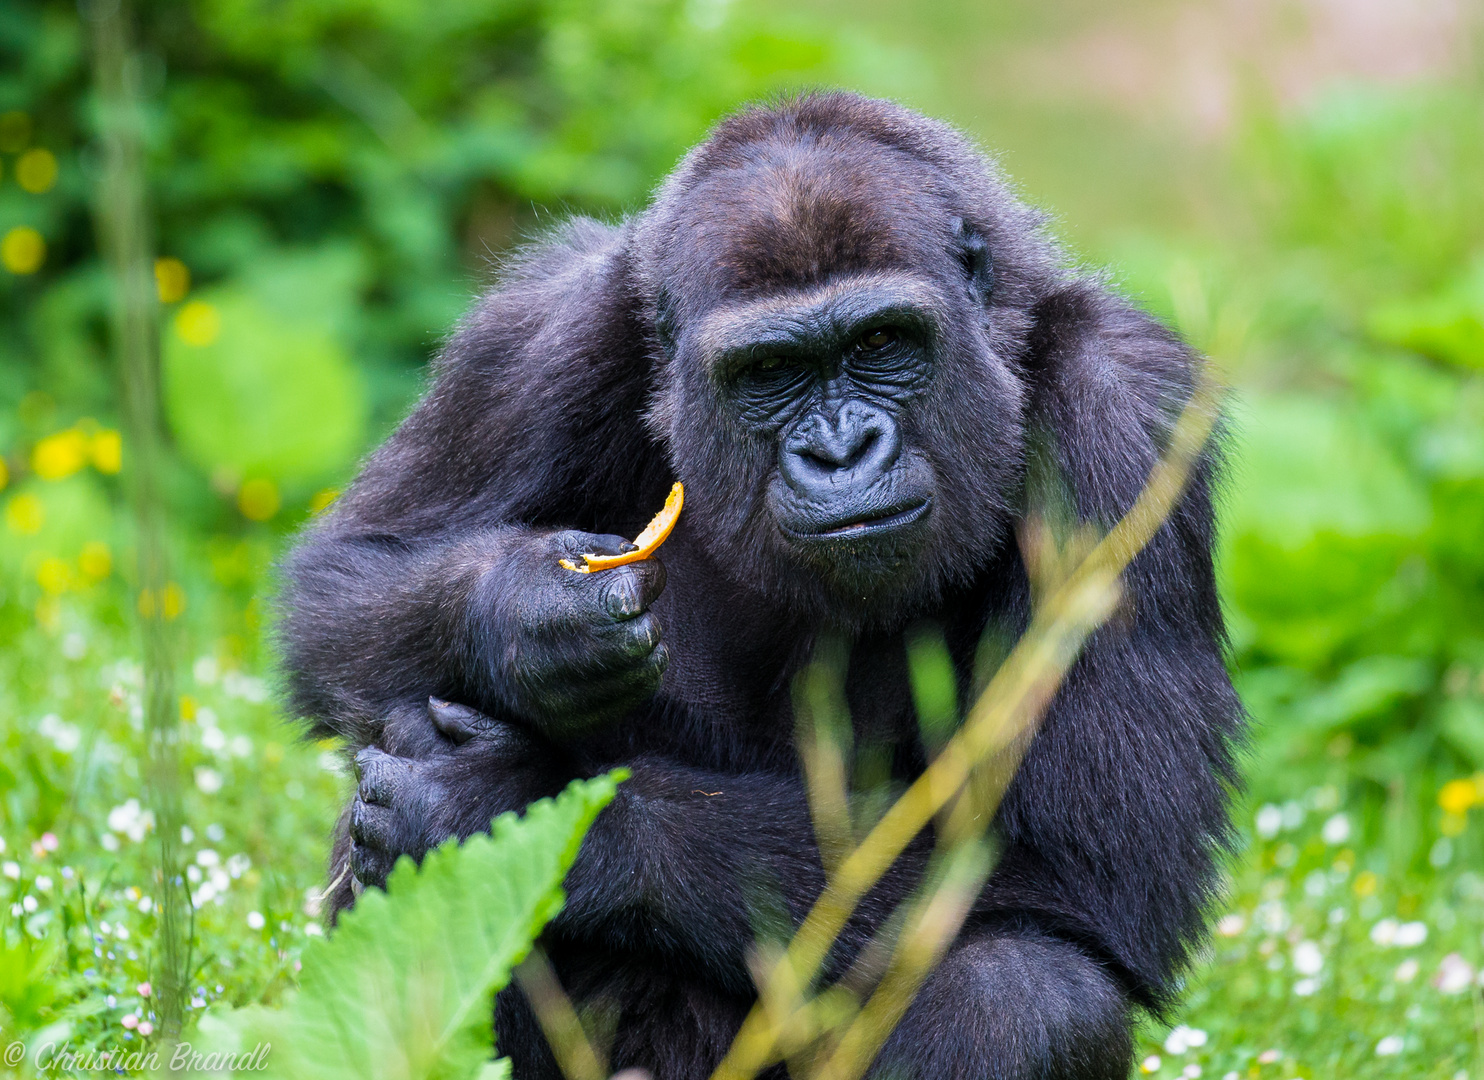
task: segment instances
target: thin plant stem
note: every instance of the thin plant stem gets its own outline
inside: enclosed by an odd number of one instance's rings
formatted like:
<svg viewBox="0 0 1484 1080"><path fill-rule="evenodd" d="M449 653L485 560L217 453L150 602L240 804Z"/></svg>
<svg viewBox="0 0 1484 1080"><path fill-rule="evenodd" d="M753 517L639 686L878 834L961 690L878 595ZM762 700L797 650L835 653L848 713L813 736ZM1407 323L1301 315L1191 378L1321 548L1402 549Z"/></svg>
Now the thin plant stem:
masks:
<svg viewBox="0 0 1484 1080"><path fill-rule="evenodd" d="M605 1080L608 1070L588 1038L574 1007L543 950L537 945L515 971L515 979L535 1015L562 1074L569 1080Z"/></svg>
<svg viewBox="0 0 1484 1080"><path fill-rule="evenodd" d="M153 976L162 1037L168 1045L179 1037L184 1010L189 903L180 869L181 808L178 715L175 701L173 639L168 623L174 614L165 540L165 510L158 483L161 449L158 377L158 305L153 278L144 158L144 123L138 89L139 65L130 43L131 12L126 0L95 0L83 7L91 23L97 116L103 164L95 205L98 232L113 284L112 324L130 458L125 471L136 537L149 789L159 842L159 971Z"/></svg>

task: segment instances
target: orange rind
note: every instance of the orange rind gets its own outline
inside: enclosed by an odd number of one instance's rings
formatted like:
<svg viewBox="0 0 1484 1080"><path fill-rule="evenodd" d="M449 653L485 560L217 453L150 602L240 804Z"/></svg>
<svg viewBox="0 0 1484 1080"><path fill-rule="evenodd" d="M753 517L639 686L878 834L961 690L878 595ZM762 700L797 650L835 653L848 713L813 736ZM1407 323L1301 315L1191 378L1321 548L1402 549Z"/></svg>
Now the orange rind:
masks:
<svg viewBox="0 0 1484 1080"><path fill-rule="evenodd" d="M617 555L582 554L584 565L579 565L568 559L560 559L560 565L566 569L580 573L591 573L615 568L644 560L654 554L670 535L682 510L684 501L683 484L677 481L673 485L662 508L634 540L634 549Z"/></svg>

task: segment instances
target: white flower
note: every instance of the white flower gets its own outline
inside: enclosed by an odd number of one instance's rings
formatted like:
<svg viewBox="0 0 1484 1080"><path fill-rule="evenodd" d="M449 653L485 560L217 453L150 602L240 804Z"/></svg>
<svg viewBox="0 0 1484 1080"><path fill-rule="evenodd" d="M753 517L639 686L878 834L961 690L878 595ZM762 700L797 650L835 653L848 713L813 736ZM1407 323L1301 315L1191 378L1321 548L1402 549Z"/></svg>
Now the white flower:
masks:
<svg viewBox="0 0 1484 1080"><path fill-rule="evenodd" d="M223 785L223 778L217 770L202 766L197 766L194 771L194 776L197 787L205 794L210 795L219 792Z"/></svg>
<svg viewBox="0 0 1484 1080"><path fill-rule="evenodd" d="M1446 955L1441 961L1439 970L1433 980L1433 985L1444 994L1453 995L1466 992L1474 981L1475 975L1472 965L1459 954L1455 952Z"/></svg>
<svg viewBox="0 0 1484 1080"><path fill-rule="evenodd" d="M1296 982L1293 987L1293 992L1295 996L1304 997L1311 996L1316 993L1319 987L1319 981L1315 978L1305 978Z"/></svg>
<svg viewBox="0 0 1484 1080"><path fill-rule="evenodd" d="M71 754L81 743L81 731L75 726L65 722L55 713L44 716L38 723L37 728L38 733L52 742L56 749L65 754Z"/></svg>
<svg viewBox="0 0 1484 1080"><path fill-rule="evenodd" d="M242 699L255 704L259 704L267 700L267 685L262 679L243 675L236 672L229 672L222 679L223 690L228 696Z"/></svg>
<svg viewBox="0 0 1484 1080"><path fill-rule="evenodd" d="M1395 941L1398 925L1397 920L1388 918L1379 921L1373 926L1370 932L1370 939L1376 944L1384 947L1392 945Z"/></svg>
<svg viewBox="0 0 1484 1080"><path fill-rule="evenodd" d="M1391 1035L1381 1039L1376 1046L1375 1051L1378 1056L1393 1056L1401 1053L1404 1046L1403 1039L1399 1036Z"/></svg>
<svg viewBox="0 0 1484 1080"><path fill-rule="evenodd" d="M218 663L214 657L202 656L195 661L192 668L193 678L202 685L213 685L217 680L220 673Z"/></svg>
<svg viewBox="0 0 1484 1080"><path fill-rule="evenodd" d="M1339 845L1344 843L1350 838L1351 828L1348 816L1343 812L1332 815L1324 824L1320 834L1327 845Z"/></svg>
<svg viewBox="0 0 1484 1080"><path fill-rule="evenodd" d="M1145 1058L1140 1067L1142 1072L1146 1074L1151 1074L1159 1070L1162 1064L1161 1059L1158 1055L1150 1055Z"/></svg>
<svg viewBox="0 0 1484 1080"><path fill-rule="evenodd" d="M247 736L241 735L236 735L231 741L231 751L234 757L245 758L252 756L252 742Z"/></svg>
<svg viewBox="0 0 1484 1080"><path fill-rule="evenodd" d="M147 896L143 896L138 902L136 906L139 911L144 914L148 914L153 909L153 902L151 897Z"/></svg>
<svg viewBox="0 0 1484 1080"><path fill-rule="evenodd" d="M1203 1071L1200 1065L1192 1063L1185 1067L1181 1075L1189 1080L1197 1080L1201 1076Z"/></svg>
<svg viewBox="0 0 1484 1080"><path fill-rule="evenodd" d="M230 856L226 861L225 868L232 878L239 878L250 868L251 864L249 857L241 853Z"/></svg>
<svg viewBox="0 0 1484 1080"><path fill-rule="evenodd" d="M1303 940L1293 947L1292 960L1295 970L1303 975L1310 976L1317 975L1324 966L1324 958L1321 949L1314 941Z"/></svg>
<svg viewBox="0 0 1484 1080"><path fill-rule="evenodd" d="M1233 937L1240 935L1246 927L1246 918L1240 913L1233 912L1222 917L1217 924L1216 931L1220 936Z"/></svg>
<svg viewBox="0 0 1484 1080"><path fill-rule="evenodd" d="M323 935L323 929L319 923L315 922L310 922L304 927L306 935L311 936L318 937Z"/></svg>
<svg viewBox="0 0 1484 1080"><path fill-rule="evenodd" d="M1414 958L1408 958L1398 965L1394 973L1394 979L1399 982L1406 983L1411 982L1416 976L1420 969L1420 963Z"/></svg>
<svg viewBox="0 0 1484 1080"><path fill-rule="evenodd" d="M214 753L222 751L227 744L227 737L218 727L203 727L201 731L201 742L204 747Z"/></svg>
<svg viewBox="0 0 1484 1080"><path fill-rule="evenodd" d="M251 930L260 930L264 928L266 921L264 916L260 912L254 911L250 911L246 917L247 924Z"/></svg>
<svg viewBox="0 0 1484 1080"><path fill-rule="evenodd" d="M1256 831L1262 839L1271 839L1277 836L1283 825L1283 813L1280 808L1272 804L1266 804L1258 810L1255 820Z"/></svg>
<svg viewBox="0 0 1484 1080"><path fill-rule="evenodd" d="M39 891L46 892L50 891L53 883L52 879L48 876L42 875L35 878L35 886Z"/></svg>
<svg viewBox="0 0 1484 1080"><path fill-rule="evenodd" d="M203 868L211 868L219 865L221 860L219 855L215 850L208 848L202 848L196 855L196 863Z"/></svg>
<svg viewBox="0 0 1484 1080"><path fill-rule="evenodd" d="M1394 939L1394 944L1398 947L1414 947L1420 945L1426 941L1428 934L1428 928L1425 923L1418 921L1401 923L1397 928Z"/></svg>
<svg viewBox="0 0 1484 1080"><path fill-rule="evenodd" d="M131 798L110 810L107 817L107 824L111 831L125 834L134 842L141 842L145 836L154 826L154 811L143 809L138 798Z"/></svg>
<svg viewBox="0 0 1484 1080"><path fill-rule="evenodd" d="M1182 1055L1187 1051L1188 1047L1186 1036L1188 1029L1183 1024L1173 1029L1168 1035L1163 1044L1164 1051L1172 1055Z"/></svg>
<svg viewBox="0 0 1484 1080"><path fill-rule="evenodd" d="M12 860L7 860L0 869L0 870L6 878L13 880L19 880L21 874L21 870L19 864Z"/></svg>

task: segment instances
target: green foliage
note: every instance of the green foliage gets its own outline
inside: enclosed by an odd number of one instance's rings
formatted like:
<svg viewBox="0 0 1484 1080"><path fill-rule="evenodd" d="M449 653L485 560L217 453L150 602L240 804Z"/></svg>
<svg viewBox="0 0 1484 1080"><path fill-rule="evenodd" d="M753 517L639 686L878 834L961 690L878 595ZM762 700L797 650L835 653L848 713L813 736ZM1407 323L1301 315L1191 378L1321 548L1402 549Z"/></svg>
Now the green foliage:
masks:
<svg viewBox="0 0 1484 1080"><path fill-rule="evenodd" d="M304 953L300 989L277 1010L258 1009L226 1018L225 1025L238 1033L237 1054L267 1042L273 1049L265 1061L268 1074L281 1077L428 1080L476 1076L490 1059L493 994L505 985L543 927L563 904L561 883L593 818L612 798L622 774L611 774L586 782L574 781L560 797L535 803L519 818L510 813L495 820L492 835L475 835L461 845L452 840L427 855L420 869L405 858L391 874L386 892L367 891L329 939L316 942Z"/></svg>
<svg viewBox="0 0 1484 1080"><path fill-rule="evenodd" d="M1484 190L1475 182L1484 156L1484 120L1475 86L1335 93L1303 114L1258 125L1241 150L1249 175L1265 177L1267 248L1252 255L1244 277L1267 282L1248 349L1261 390L1243 395L1236 406L1235 467L1227 509L1222 565L1241 689L1262 730L1265 767L1254 774L1258 794L1271 797L1306 781L1339 783L1356 800L1391 803L1396 813L1376 819L1376 828L1411 845L1387 844L1402 871L1416 872L1443 822L1429 795L1448 779L1484 768L1472 720L1482 714L1484 656L1484 546L1484 337L1480 336Z"/></svg>
<svg viewBox="0 0 1484 1080"><path fill-rule="evenodd" d="M829 35L754 23L721 0L505 0L424 4L412 0L197 0L176 6L141 6L139 83L149 106L150 173L160 256L181 260L189 277L162 291L170 429L194 469L175 486L176 510L203 524L232 517L236 485L257 475L281 485L288 508L302 507L316 487L342 482L369 440L402 415L420 385L422 366L503 251L563 210L610 214L635 205L718 116L751 98L836 76L859 58ZM18 116L0 145L0 237L19 226L38 230L46 246L40 268L0 272L0 448L23 473L29 440L85 414L113 420L116 396L105 349L106 299L88 208L93 176L87 34L68 0L21 0L0 12L0 114ZM220 338L194 353L170 329L190 303L219 304ZM19 184L21 157L37 150L53 156L57 177L45 186ZM35 433L12 424L19 401L43 410L60 405Z"/></svg>

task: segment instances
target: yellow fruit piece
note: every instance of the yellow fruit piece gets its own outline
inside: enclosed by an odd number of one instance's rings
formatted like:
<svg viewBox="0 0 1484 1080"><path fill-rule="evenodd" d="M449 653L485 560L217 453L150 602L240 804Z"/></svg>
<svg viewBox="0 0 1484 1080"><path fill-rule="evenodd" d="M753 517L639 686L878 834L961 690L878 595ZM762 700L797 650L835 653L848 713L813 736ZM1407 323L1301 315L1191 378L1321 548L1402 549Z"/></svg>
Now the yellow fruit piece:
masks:
<svg viewBox="0 0 1484 1080"><path fill-rule="evenodd" d="M614 568L643 560L653 555L669 536L675 525L683 507L684 497L683 485L677 481L673 485L660 512L654 517L634 541L635 550L616 555L582 554L585 564L580 566L567 559L560 560L560 566L579 573L590 573Z"/></svg>

